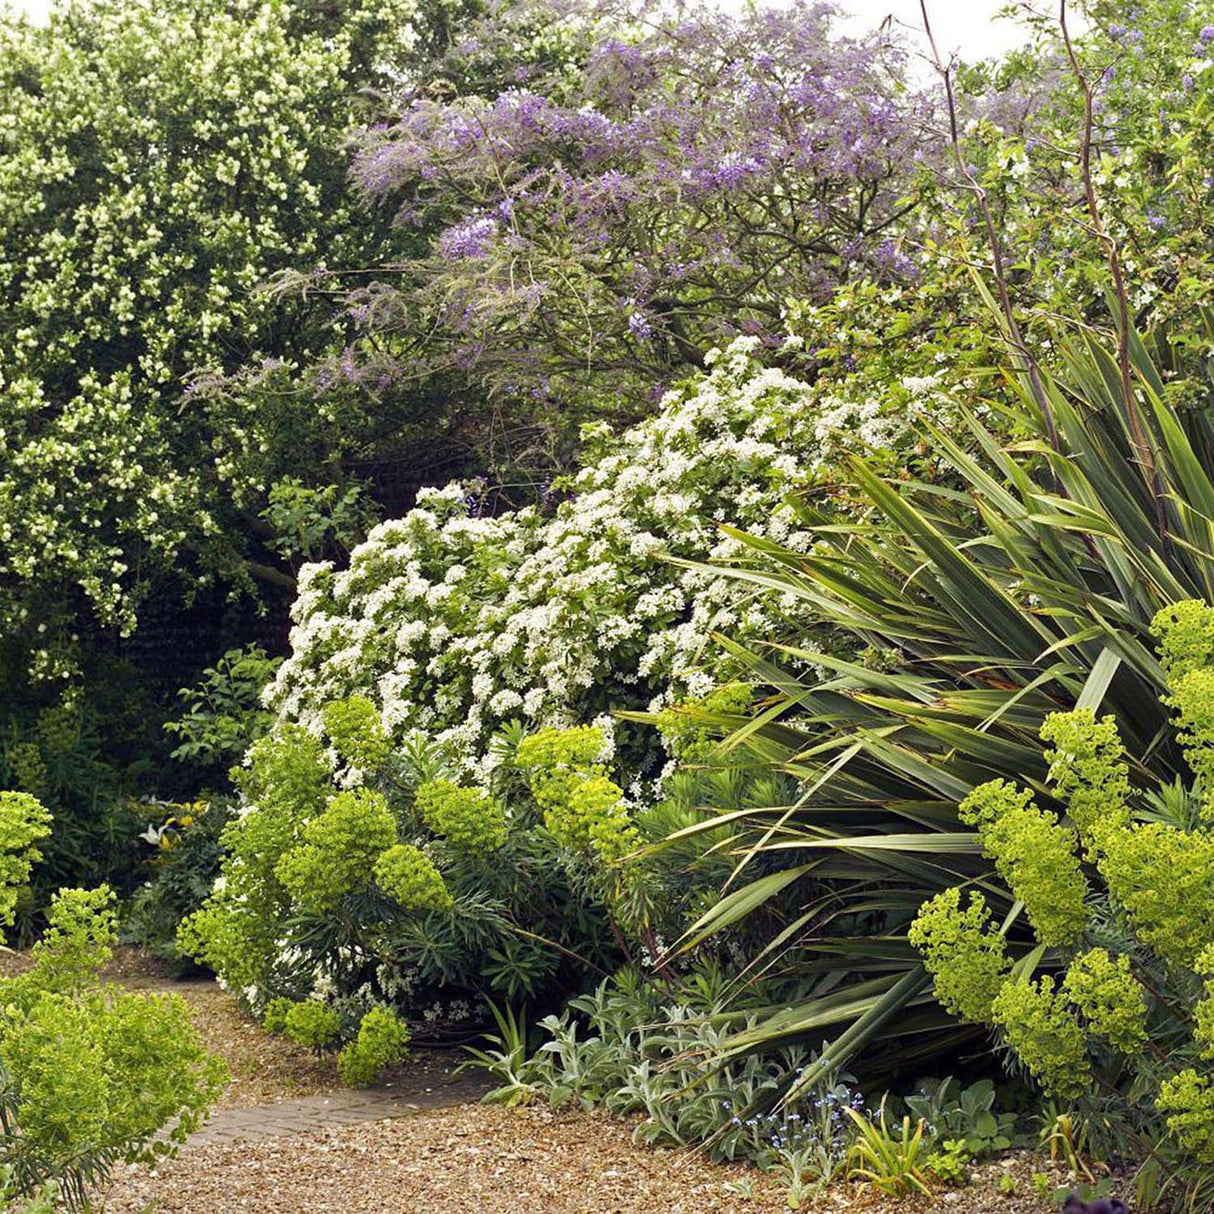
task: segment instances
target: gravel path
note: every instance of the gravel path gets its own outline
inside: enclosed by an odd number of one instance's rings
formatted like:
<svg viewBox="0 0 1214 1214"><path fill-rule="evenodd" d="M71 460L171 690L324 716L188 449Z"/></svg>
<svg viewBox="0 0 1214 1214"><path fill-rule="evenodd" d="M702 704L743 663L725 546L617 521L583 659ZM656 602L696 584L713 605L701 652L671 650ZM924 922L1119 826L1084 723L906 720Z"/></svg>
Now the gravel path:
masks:
<svg viewBox="0 0 1214 1214"><path fill-rule="evenodd" d="M785 1207L769 1185L766 1196L748 1200L730 1191L729 1184L755 1177L748 1168L714 1166L690 1154L633 1147L630 1126L600 1114L558 1114L545 1109L507 1109L473 1105L337 1129L199 1146L153 1171L134 1167L118 1178L103 1198L105 1214L221 1214L230 1210L263 1214L465 1214L703 1214L774 1214Z"/></svg>
<svg viewBox="0 0 1214 1214"><path fill-rule="evenodd" d="M630 1124L603 1114L530 1108L509 1109L472 1103L485 1089L479 1072L454 1072L461 1055L422 1052L389 1075L384 1085L364 1092L340 1089L331 1060L319 1060L280 1038L270 1038L211 981L173 982L134 954L119 955L108 977L132 988L182 994L208 1047L226 1058L234 1078L212 1119L175 1161L121 1169L93 1206L101 1214L547 1214L772 1214L789 1209L775 1179L742 1165L714 1165L692 1152L634 1146ZM1042 1165L1022 1157L1008 1165L991 1165L976 1188L942 1194L935 1201L889 1206L851 1186L839 1186L809 1208L827 1214L1057 1214L1055 1205L1034 1195L1029 1173ZM1017 1177L1015 1196L998 1195L995 1184L1005 1166Z"/></svg>

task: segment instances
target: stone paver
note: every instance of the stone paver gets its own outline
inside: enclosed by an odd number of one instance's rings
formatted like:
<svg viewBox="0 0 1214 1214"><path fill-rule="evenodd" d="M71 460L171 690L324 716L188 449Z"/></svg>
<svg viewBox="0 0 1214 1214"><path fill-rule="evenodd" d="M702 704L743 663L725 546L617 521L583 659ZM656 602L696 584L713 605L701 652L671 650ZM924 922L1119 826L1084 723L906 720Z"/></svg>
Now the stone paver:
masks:
<svg viewBox="0 0 1214 1214"><path fill-rule="evenodd" d="M190 1137L186 1147L247 1139L255 1140L310 1132L371 1121L379 1121L405 1117L427 1110L449 1107L477 1100L491 1086L481 1075L461 1073L427 1086L404 1090L390 1088L350 1089L280 1101L270 1105L220 1110L198 1131Z"/></svg>

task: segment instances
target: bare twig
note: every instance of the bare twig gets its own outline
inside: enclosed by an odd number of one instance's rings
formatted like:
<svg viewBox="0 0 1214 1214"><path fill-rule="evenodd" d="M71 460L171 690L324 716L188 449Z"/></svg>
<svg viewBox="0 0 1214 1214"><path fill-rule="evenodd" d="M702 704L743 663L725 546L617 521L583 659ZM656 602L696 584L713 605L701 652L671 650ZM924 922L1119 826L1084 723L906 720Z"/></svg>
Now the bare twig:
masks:
<svg viewBox="0 0 1214 1214"><path fill-rule="evenodd" d="M1033 398L1044 418L1051 447L1058 452L1059 445L1054 416L1037 363L1028 348L1015 315L1008 284L1000 237L991 211L987 194L967 164L961 146L951 59L946 63L941 55L931 25L926 0L920 0L920 9L925 31L931 51L932 64L944 84L948 108L949 136L957 170L964 182L964 188L973 194L982 216L992 257L994 274L1000 306L1007 327L1008 341L1021 371L1027 376Z"/></svg>
<svg viewBox="0 0 1214 1214"><path fill-rule="evenodd" d="M1071 68L1082 93L1084 104L1084 121L1079 160L1086 202L1092 229L1105 255L1112 276L1117 303L1117 358L1122 398L1130 428L1135 458L1142 470L1155 503L1157 528L1161 543L1167 544L1167 528L1163 489L1158 468L1149 442L1133 384L1130 359L1130 310L1123 266L1117 244L1104 224L1095 187L1091 166L1094 120L1094 92L1092 84L1079 61L1073 45L1067 22L1067 0L1059 0L1059 24Z"/></svg>

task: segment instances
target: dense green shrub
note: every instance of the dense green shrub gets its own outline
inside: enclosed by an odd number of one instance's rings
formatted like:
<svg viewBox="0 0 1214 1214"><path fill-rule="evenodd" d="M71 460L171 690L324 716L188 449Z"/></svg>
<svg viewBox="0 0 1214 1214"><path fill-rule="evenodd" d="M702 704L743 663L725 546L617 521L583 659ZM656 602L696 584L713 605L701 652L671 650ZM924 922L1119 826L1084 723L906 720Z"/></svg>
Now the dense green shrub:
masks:
<svg viewBox="0 0 1214 1214"><path fill-rule="evenodd" d="M0 1107L5 1131L0 1146L7 1195L38 1196L49 1181L75 1208L84 1204L88 1186L105 1177L118 1161L157 1158L173 1151L200 1122L224 1085L225 1069L205 1054L190 1023L184 1002L176 996L141 996L99 983L98 974L117 938L113 894L103 886L96 890L62 890L51 904L46 932L32 951L32 966L16 976L0 980ZM6 822L0 888L7 906L14 903L16 890L27 883L36 853L30 846L46 829L50 814L25 794L0 793L0 815Z"/></svg>
<svg viewBox="0 0 1214 1214"><path fill-rule="evenodd" d="M244 1000L276 1024L290 1014L278 1000L289 996L315 1016L321 1008L347 1027L378 1006L428 1018L431 1024L470 1018L486 989L507 997L552 1000L584 983L583 971L612 964L608 906L603 889L586 884L589 867L602 868L602 857L584 856L545 827L542 809L505 749L493 788L487 792L458 782L442 751L416 737L392 744L370 702L359 699L326 705L320 716L338 736L320 740L297 726L283 725L256 745L240 778L245 803L223 836L227 854L213 894L181 928L181 946L241 991ZM379 1021L372 1021L367 1042L353 1041L345 1066L364 1074L380 1048L370 1036ZM556 760L527 774L555 778ZM604 749L604 737L592 730L595 751Z"/></svg>
<svg viewBox="0 0 1214 1214"><path fill-rule="evenodd" d="M1000 782L980 786L967 800L987 803L986 823L1000 830L1001 841L983 845L1023 907L1037 939L1045 946L1010 973L1002 931L975 923L959 933L956 905L950 910L939 895L921 911L911 937L921 939L938 992L972 970L970 946L955 943L975 936L1001 957L1003 970L990 1001L955 1010L998 1027L1015 1054L1046 1091L1063 1099L1095 1098L1098 1080L1108 1089L1128 1091L1123 1117L1147 1116L1153 1101L1176 1137L1179 1156L1210 1165L1214 1158L1203 1122L1210 1079L1202 1062L1212 1054L1214 1018L1200 984L1214 968L1214 853L1208 833L1209 749L1214 740L1210 671L1214 662L1214 608L1191 600L1163 609L1154 621L1175 724L1196 783L1163 801L1158 790L1133 788L1113 717L1098 721L1090 708L1048 717L1042 730L1053 796L1064 805L1075 829L1038 834L1027 851L1015 836L1031 796ZM1045 902L1066 902L1070 929L1061 939L1038 909ZM1099 897L1089 895L1078 868L1080 849L1104 885ZM1033 979L1033 969L1057 971Z"/></svg>
<svg viewBox="0 0 1214 1214"><path fill-rule="evenodd" d="M314 1051L318 1055L336 1044L341 1033L341 1017L337 1012L314 999L289 1004L282 1017L282 1031L289 1039Z"/></svg>
<svg viewBox="0 0 1214 1214"><path fill-rule="evenodd" d="M741 340L719 355L712 370L667 397L658 416L615 439L603 432L561 505L480 518L464 486L428 492L408 517L379 526L342 572L322 564L304 570L292 648L270 695L281 722L253 751L241 779L244 810L226 839L232 854L214 898L184 930L184 946L258 1003L281 992L297 997L319 990L341 999L366 987L367 997L415 1008L444 986L464 1003L469 981L500 995L548 998L569 984L576 955L613 964L617 946L653 961L712 893L702 876L722 869L719 834L690 838L683 850L640 865L620 861L673 828L699 825L702 794L740 806L783 796L779 779L756 781L710 759L716 740L750 703L745 686L733 687L694 705L687 696L711 687L723 667L706 659L713 627L733 627L744 634L780 628L780 604L759 608L753 595L719 572L667 560L730 556L744 547L721 524L744 525L800 545L785 498L795 484L830 476L832 463L873 416L840 409L828 420L814 417L814 388L757 364L751 342ZM611 721L609 708L659 710L671 750L651 728ZM340 847L321 838L350 810ZM662 770L674 752L686 757L686 771Z"/></svg>
<svg viewBox="0 0 1214 1214"><path fill-rule="evenodd" d="M361 1020L356 1038L344 1046L338 1055L338 1070L343 1082L351 1086L368 1086L376 1081L385 1068L403 1059L406 1055L410 1036L407 1026L400 1018L384 1008L372 1008Z"/></svg>
<svg viewBox="0 0 1214 1214"><path fill-rule="evenodd" d="M51 814L29 793L0 792L0 924L12 926L14 919L19 891L28 886L34 864L42 858L36 844L50 834Z"/></svg>
<svg viewBox="0 0 1214 1214"><path fill-rule="evenodd" d="M317 263L350 264L395 242L387 221L358 207L347 187L345 138L361 112L356 90L444 49L459 5L418 7L408 2L295 7L276 0L196 0L166 8L145 1L65 0L38 26L11 12L0 20L0 107L4 170L0 178L0 335L3 478L0 484L4 632L23 635L29 667L44 677L73 667L91 622L127 635L135 628L139 605L172 568L195 580L291 582L277 551L315 554L321 541L347 545L360 534L367 514L349 506L351 453L365 456L371 430L382 424L384 404L378 401L373 422L357 392L336 393L321 405L284 391L209 391L210 382L249 363L280 377L343 346L343 331L314 299L281 300L260 289L275 272Z"/></svg>
<svg viewBox="0 0 1214 1214"><path fill-rule="evenodd" d="M1159 1150L1189 1183L1206 1158L1200 1010L1209 934L1211 846L1203 815L1209 742L1208 609L1199 603L1212 576L1202 503L1213 500L1205 452L1212 448L1207 414L1171 408L1148 342L1130 334L1132 393L1127 397L1116 374L1117 354L1090 336L1060 346L1058 379L1038 369L1057 430L1055 449L1027 382L1014 421L1032 441L1003 443L975 416L966 420L982 451L976 458L942 428L929 429L959 479L961 493L932 481L884 480L863 460L850 464L856 489L872 506L867 526L845 531L802 510L818 541L807 555L759 541L740 574L803 601L811 630L823 621L852 629L863 648L855 659L819 654L819 677L767 649L750 652L755 678L773 689L735 740L737 752L797 778L801 790L790 800L718 816L746 865L769 851L800 865L792 891L751 870L688 934L689 944L737 924L791 891L809 925L829 907L828 928L751 955L751 962L821 973L821 989L728 1038L730 1051L820 1040L827 1023L842 1029L801 1081L862 1056L866 1069L897 1062L897 1037L914 1033L921 1048L953 1049L990 1026L1024 1072L1086 1113L1112 1153L1143 1154L1169 1123L1174 1138ZM940 1003L970 1025L940 1016L912 943L920 945ZM1165 365L1171 346L1158 334L1152 342ZM1131 460L1137 426L1146 455Z"/></svg>
<svg viewBox="0 0 1214 1214"><path fill-rule="evenodd" d="M176 946L176 932L181 920L198 909L210 894L219 871L221 855L220 837L235 811L230 798L216 797L189 803L141 802L141 808L157 810L157 817L138 838L148 847L136 872L146 878L121 904L121 942L139 945L161 959L180 965L186 961Z"/></svg>

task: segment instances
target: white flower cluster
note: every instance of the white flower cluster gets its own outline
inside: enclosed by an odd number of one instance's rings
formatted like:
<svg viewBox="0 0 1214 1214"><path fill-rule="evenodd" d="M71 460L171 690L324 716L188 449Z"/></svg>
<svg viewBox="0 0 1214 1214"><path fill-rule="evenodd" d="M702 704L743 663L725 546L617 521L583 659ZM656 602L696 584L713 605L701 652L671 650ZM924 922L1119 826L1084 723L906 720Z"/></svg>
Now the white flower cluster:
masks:
<svg viewBox="0 0 1214 1214"><path fill-rule="evenodd" d="M803 550L810 544L786 498L828 464L837 434L810 386L755 361L753 340L742 338L714 356L710 372L666 396L657 415L616 438L600 427L586 437L595 454L574 480L572 495L548 518L532 507L493 518L473 517L462 485L423 492L414 511L376 528L341 572L328 564L307 566L293 611L292 652L269 691L269 703L283 717L315 728L324 703L356 692L374 698L395 735L419 728L449 747L470 777L483 780L496 759L488 741L505 720L561 725L591 721L616 708L659 707L673 697L698 696L717 684L722 670L709 645L712 631L758 636L776 630L769 607L743 583L706 565L739 556L747 547L722 529L729 526ZM839 427L850 432L859 416L877 421L879 409L835 406Z"/></svg>

